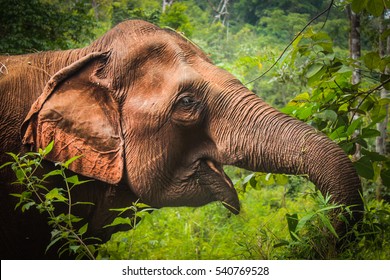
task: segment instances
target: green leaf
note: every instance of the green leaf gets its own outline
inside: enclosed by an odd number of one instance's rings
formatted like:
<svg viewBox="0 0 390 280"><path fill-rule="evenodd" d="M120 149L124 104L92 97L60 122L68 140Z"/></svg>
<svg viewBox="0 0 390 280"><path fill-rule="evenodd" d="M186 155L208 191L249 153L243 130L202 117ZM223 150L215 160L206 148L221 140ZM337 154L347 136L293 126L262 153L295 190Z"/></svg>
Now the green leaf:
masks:
<svg viewBox="0 0 390 280"><path fill-rule="evenodd" d="M345 130L345 126L340 126L329 135L330 139L334 140L343 138L347 136Z"/></svg>
<svg viewBox="0 0 390 280"><path fill-rule="evenodd" d="M334 122L336 121L338 116L336 112L332 110L325 110L319 113L315 114L316 117L323 120Z"/></svg>
<svg viewBox="0 0 390 280"><path fill-rule="evenodd" d="M363 128L362 131L361 137L364 138L369 138L376 137L380 136L380 132L378 130L374 129L367 128Z"/></svg>
<svg viewBox="0 0 390 280"><path fill-rule="evenodd" d="M107 225L106 225L102 228L105 228L113 226L121 225L123 224L132 226L130 225L132 225L131 221L129 217L124 218L122 217L119 217L115 218L113 222L111 224Z"/></svg>
<svg viewBox="0 0 390 280"><path fill-rule="evenodd" d="M135 206L139 209L148 208L152 208L150 206L144 203L139 202L135 202L137 203L134 203L134 207Z"/></svg>
<svg viewBox="0 0 390 280"><path fill-rule="evenodd" d="M302 120L306 120L308 118L313 115L313 106L306 106L308 107L304 107L297 110L297 117Z"/></svg>
<svg viewBox="0 0 390 280"><path fill-rule="evenodd" d="M81 227L78 231L79 234L82 235L86 233L88 228L88 223L85 224L85 225Z"/></svg>
<svg viewBox="0 0 390 280"><path fill-rule="evenodd" d="M76 252L80 249L80 245L70 245L69 248L70 251L74 253L78 253Z"/></svg>
<svg viewBox="0 0 390 280"><path fill-rule="evenodd" d="M289 180L288 176L283 174L276 174L274 175L275 179L275 180L277 184L282 186L288 184Z"/></svg>
<svg viewBox="0 0 390 280"><path fill-rule="evenodd" d="M382 169L380 175L382 182L383 185L387 187L390 187L390 169Z"/></svg>
<svg viewBox="0 0 390 280"><path fill-rule="evenodd" d="M72 187L83 184L89 182L90 182L94 180L88 180L80 181L78 177L78 175L76 175L66 178L65 179L66 182L72 184Z"/></svg>
<svg viewBox="0 0 390 280"><path fill-rule="evenodd" d="M381 63L381 59L378 52L370 52L363 56L363 61L365 65L369 70L373 70L377 68Z"/></svg>
<svg viewBox="0 0 390 280"><path fill-rule="evenodd" d="M19 182L23 182L26 177L24 171L20 169L17 169L15 172L15 174Z"/></svg>
<svg viewBox="0 0 390 280"><path fill-rule="evenodd" d="M362 148L361 153L364 155L370 158L371 161L387 161L387 157L376 152L372 152L365 149L363 149Z"/></svg>
<svg viewBox="0 0 390 280"><path fill-rule="evenodd" d="M380 77L380 80L383 85L383 86L386 90L390 90L390 80L389 82L390 75L384 74L383 73Z"/></svg>
<svg viewBox="0 0 390 280"><path fill-rule="evenodd" d="M296 230L298 232L303 228L308 221L312 219L312 217L317 213L310 213L306 215L300 219L297 225Z"/></svg>
<svg viewBox="0 0 390 280"><path fill-rule="evenodd" d="M275 180L273 174L271 173L267 173L262 181L263 181L264 184L270 186L275 184Z"/></svg>
<svg viewBox="0 0 390 280"><path fill-rule="evenodd" d="M287 220L289 232L290 232L290 235L293 240L297 240L297 237L298 236L291 234L296 232L296 228L298 223L298 215L295 213L291 215L287 213L285 216Z"/></svg>
<svg viewBox="0 0 390 280"><path fill-rule="evenodd" d="M257 183L255 176L255 173L251 173L251 174L245 177L242 183L243 183L243 185L247 184L248 182L250 186L254 188L256 187L256 183Z"/></svg>
<svg viewBox="0 0 390 280"><path fill-rule="evenodd" d="M0 169L3 169L5 167L13 164L13 162L8 162L0 166Z"/></svg>
<svg viewBox="0 0 390 280"><path fill-rule="evenodd" d="M64 190L57 188L53 188L50 192L45 195L46 199L49 200L63 201L67 201L68 199L64 197L61 193Z"/></svg>
<svg viewBox="0 0 390 280"><path fill-rule="evenodd" d="M63 163L61 163L61 167L62 166L68 169L70 164L76 160L83 156L84 155L77 155L79 156L75 156Z"/></svg>
<svg viewBox="0 0 390 280"><path fill-rule="evenodd" d="M337 238L339 238L334 228L331 223L329 218L327 217L329 216L327 216L322 213L318 213L318 215L322 222L331 233Z"/></svg>
<svg viewBox="0 0 390 280"><path fill-rule="evenodd" d="M384 5L383 0L369 0L367 3L366 7L367 11L373 15L373 16L378 17L382 15L384 10Z"/></svg>
<svg viewBox="0 0 390 280"><path fill-rule="evenodd" d="M357 161L353 163L359 175L367 179L373 179L374 175L374 171L372 163L369 158L370 157L364 156Z"/></svg>
<svg viewBox="0 0 390 280"><path fill-rule="evenodd" d="M25 211L30 209L30 207L36 205L35 201L30 201L32 202L28 202L23 205L21 209L23 213L24 211L25 213Z"/></svg>
<svg viewBox="0 0 390 280"><path fill-rule="evenodd" d="M44 175L43 180L44 180L52 176L62 175L62 171L58 169L56 169Z"/></svg>
<svg viewBox="0 0 390 280"><path fill-rule="evenodd" d="M299 101L297 102L303 101L305 102L310 101L310 96L308 92L303 92L305 93L298 94L298 95L294 97L293 101L297 101L295 102Z"/></svg>
<svg viewBox="0 0 390 280"><path fill-rule="evenodd" d="M41 153L43 157L44 157L51 152L54 146L54 141L51 141L48 145L48 146L44 148L44 149Z"/></svg>
<svg viewBox="0 0 390 280"><path fill-rule="evenodd" d="M306 74L307 79L308 78L312 78L315 75L321 71L324 66L325 65L318 63L314 63L316 64L312 64L309 68Z"/></svg>
<svg viewBox="0 0 390 280"><path fill-rule="evenodd" d="M363 11L366 7L367 1L369 0L353 0L351 4L351 7L352 11L353 11L357 14Z"/></svg>
<svg viewBox="0 0 390 280"><path fill-rule="evenodd" d="M361 117L353 121L349 127L348 126L347 132L347 136L352 136L355 132L356 130L360 128L363 122L363 120Z"/></svg>

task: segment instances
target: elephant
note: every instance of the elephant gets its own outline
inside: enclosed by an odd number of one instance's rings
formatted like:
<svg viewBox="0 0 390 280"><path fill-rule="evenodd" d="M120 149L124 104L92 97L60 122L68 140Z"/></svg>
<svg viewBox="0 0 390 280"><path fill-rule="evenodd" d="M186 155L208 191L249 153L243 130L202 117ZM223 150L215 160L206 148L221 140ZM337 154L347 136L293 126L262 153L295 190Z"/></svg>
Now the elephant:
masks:
<svg viewBox="0 0 390 280"><path fill-rule="evenodd" d="M118 24L101 37L84 48L19 55L0 55L0 113L0 165L9 160L5 152L23 153L43 148L54 140L53 150L47 156L43 165L44 171L53 170L55 162L63 162L76 155L83 155L69 166L71 173L92 180L71 193L74 201L90 201L94 204L81 207L77 213L89 223L88 234L106 242L114 232L128 228L103 228L117 216L109 209L129 206L137 200L156 208L185 206L196 207L218 200L232 213L238 214L241 208L237 192L222 166L230 165L254 171L302 175L306 175L323 194L330 194L333 202L351 206L352 215L347 216L348 223L337 221L333 222L338 233L342 234L362 217L361 183L350 159L338 145L309 125L282 113L254 94L230 73L214 65L209 57L197 46L182 35L141 20L129 20ZM21 189L9 183L14 179L9 169L1 171L1 257L18 259L49 258L44 252L50 236L45 217L34 212L22 214L14 210L15 200L8 194Z"/></svg>

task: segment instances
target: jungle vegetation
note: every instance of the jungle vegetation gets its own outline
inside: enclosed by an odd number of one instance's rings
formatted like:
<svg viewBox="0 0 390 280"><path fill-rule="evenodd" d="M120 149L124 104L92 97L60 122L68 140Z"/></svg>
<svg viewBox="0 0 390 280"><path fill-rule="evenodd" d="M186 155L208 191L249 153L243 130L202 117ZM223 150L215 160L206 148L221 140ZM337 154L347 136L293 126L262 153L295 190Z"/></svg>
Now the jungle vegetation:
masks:
<svg viewBox="0 0 390 280"><path fill-rule="evenodd" d="M0 0L0 53L15 54L48 50L76 48L87 45L116 24L126 19L144 19L163 27L171 28L181 33L203 49L217 65L230 71L259 96L282 111L310 124L339 144L351 158L363 182L363 195L366 212L359 229L351 229L354 241L346 242L342 251L336 250L336 246L329 246L329 240L335 238L328 215L337 205L333 205L315 190L314 186L303 177L255 173L227 166L226 171L232 179L242 202L242 214L232 217L219 202L199 208L166 208L150 212L140 209L146 205L133 205L131 210L143 218L133 231L115 234L109 242L99 247L93 257L104 259L348 259L390 259L390 146L387 131L389 127L390 53L390 0L284 0L280 1L258 0L77 0Z"/></svg>

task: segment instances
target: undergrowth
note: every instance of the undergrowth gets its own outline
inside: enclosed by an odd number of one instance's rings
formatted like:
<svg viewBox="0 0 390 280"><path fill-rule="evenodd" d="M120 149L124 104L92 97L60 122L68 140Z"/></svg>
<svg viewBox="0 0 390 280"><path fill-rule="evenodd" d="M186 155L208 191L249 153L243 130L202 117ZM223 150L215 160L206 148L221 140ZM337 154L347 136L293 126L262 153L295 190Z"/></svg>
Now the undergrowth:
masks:
<svg viewBox="0 0 390 280"><path fill-rule="evenodd" d="M34 207L49 216L48 222L52 229L50 242L47 247L48 251L57 246L59 257L66 253L77 258L106 259L272 259L390 259L390 204L383 201L370 200L365 202L365 211L363 220L348 232L348 239L339 237L332 226L331 219L335 212L348 213L343 206L331 204L331 196L324 196L305 180L289 176L285 178L279 175L253 174L228 168L227 173L232 177L239 194L242 207L240 215L233 215L217 202L198 208L183 207L179 208L165 208L149 213L152 209L139 202L122 209L112 209L120 214L124 211L132 211L134 219L117 217L109 226L125 223L132 225L132 231L115 233L109 242L100 244L98 239L85 236L89 224L71 213L74 205L90 203L71 200L70 191L87 181L79 181L77 175L67 178L65 170L77 157L56 165L56 169L40 177L35 173L41 166L42 161L52 148L52 143L47 148L35 153L28 153L22 156L9 153L13 160L5 164L0 168L11 167L17 178L14 183L25 187L25 192L12 194L19 199L15 210L25 212ZM53 176L61 176L64 182L64 188L50 188L45 186L46 180ZM62 213L56 211L58 205L66 205L67 212Z"/></svg>
<svg viewBox="0 0 390 280"><path fill-rule="evenodd" d="M235 179L235 187L239 190L242 212L236 216L231 214L217 202L198 208L183 207L179 208L163 208L146 217L136 230L115 234L109 242L103 245L98 258L107 259L236 259L240 260L253 259L282 260L305 259L390 259L390 204L375 200L365 201L364 219L347 233L348 239L339 237L331 224L331 218L335 212L345 212L346 209L339 205L335 205L330 202L330 196L324 196L314 189L313 185L303 180L290 177L289 181L300 186L278 186L274 184L260 188L248 186L242 191L242 180ZM289 195L289 187L295 188L295 194ZM133 240L130 247L129 239Z"/></svg>

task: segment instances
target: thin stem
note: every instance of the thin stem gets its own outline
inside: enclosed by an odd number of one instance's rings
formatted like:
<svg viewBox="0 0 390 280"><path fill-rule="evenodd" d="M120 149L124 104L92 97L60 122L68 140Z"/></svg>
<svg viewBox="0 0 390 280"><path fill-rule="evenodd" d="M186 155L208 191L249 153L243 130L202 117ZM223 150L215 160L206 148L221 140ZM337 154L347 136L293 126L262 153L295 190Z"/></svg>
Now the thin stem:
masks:
<svg viewBox="0 0 390 280"><path fill-rule="evenodd" d="M289 48L303 33L306 29L308 27L316 20L322 16L324 14L330 11L331 7L333 6L334 0L332 0L328 7L323 11L310 20L298 33L290 42L284 49L275 62L262 74L258 77L250 81L245 84L246 85L250 84L260 79L273 69L276 65L278 63Z"/></svg>

